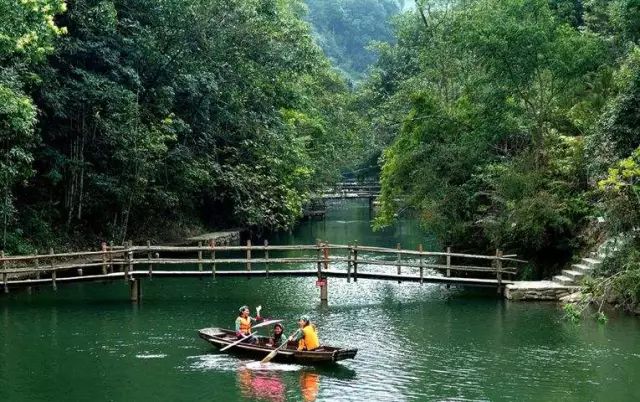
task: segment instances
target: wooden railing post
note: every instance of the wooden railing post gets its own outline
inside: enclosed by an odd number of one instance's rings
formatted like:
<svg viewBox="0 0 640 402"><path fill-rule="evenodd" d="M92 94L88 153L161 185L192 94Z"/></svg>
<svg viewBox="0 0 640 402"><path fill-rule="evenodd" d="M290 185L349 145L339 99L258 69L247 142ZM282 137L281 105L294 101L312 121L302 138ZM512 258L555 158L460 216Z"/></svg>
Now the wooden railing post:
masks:
<svg viewBox="0 0 640 402"><path fill-rule="evenodd" d="M423 250L423 245L419 243L418 250L421 253L419 257L419 262L420 268L419 266L420 274L420 282L421 286L423 284L424 274L424 259L422 254Z"/></svg>
<svg viewBox="0 0 640 402"><path fill-rule="evenodd" d="M316 258L318 277L320 280L321 264L322 252L321 247L321 243L320 239L316 239Z"/></svg>
<svg viewBox="0 0 640 402"><path fill-rule="evenodd" d="M450 268L451 264L451 247L447 247L446 265L447 267L446 272L446 276L449 277L451 276Z"/></svg>
<svg viewBox="0 0 640 402"><path fill-rule="evenodd" d="M352 258L352 247L349 243L348 248L347 267L347 282L349 283L351 282L351 278Z"/></svg>
<svg viewBox="0 0 640 402"><path fill-rule="evenodd" d="M328 300L328 279L326 275L327 274L323 274L319 263L318 268L318 280L320 283L320 294L321 302L326 303ZM323 242L321 246L322 246L322 254L324 269L327 270L329 262L329 255L328 251L327 242Z"/></svg>
<svg viewBox="0 0 640 402"><path fill-rule="evenodd" d="M7 265L5 260L4 259L5 255L4 251L0 251L0 258L2 261L3 276L4 290L5 293L9 293L8 282L8 275L6 271L7 269Z"/></svg>
<svg viewBox="0 0 640 402"><path fill-rule="evenodd" d="M151 277L153 272L152 253L151 250L151 242L149 241L147 241L147 249L148 269L148 273L149 277Z"/></svg>
<svg viewBox="0 0 640 402"><path fill-rule="evenodd" d="M198 251L198 262L199 260L198 266L198 270L201 271L203 270L202 258L203 256L202 251L201 249L203 245L202 241L199 241L198 243L198 247L200 248Z"/></svg>
<svg viewBox="0 0 640 402"><path fill-rule="evenodd" d="M35 251L34 249L35 255L36 257L34 261L36 269L36 279L40 279L40 273L39 258L36 256L40 255L38 253L38 249L36 249Z"/></svg>
<svg viewBox="0 0 640 402"><path fill-rule="evenodd" d="M502 258L503 254L502 250L498 249L496 251L496 272L498 285L497 292L499 295L502 291Z"/></svg>
<svg viewBox="0 0 640 402"><path fill-rule="evenodd" d="M107 274L107 262L106 264L107 258L107 253L106 255L107 250L107 246L106 242L102 242L101 245L102 257L101 255L102 261L102 274L105 275Z"/></svg>
<svg viewBox="0 0 640 402"><path fill-rule="evenodd" d="M247 244L246 257L247 261L246 264L246 268L248 272L251 272L251 240L247 240Z"/></svg>
<svg viewBox="0 0 640 402"><path fill-rule="evenodd" d="M328 270L329 266L329 254L328 243L326 242L324 243L323 244L323 259L324 269L327 270Z"/></svg>
<svg viewBox="0 0 640 402"><path fill-rule="evenodd" d="M269 261L268 263L269 257L268 240L265 239L264 241L265 253L264 252L265 258L265 267L266 277L269 277Z"/></svg>
<svg viewBox="0 0 640 402"><path fill-rule="evenodd" d="M353 276L354 282L357 282L357 276L358 264L357 260L358 254L358 242L356 241L354 242L353 255Z"/></svg>
<svg viewBox="0 0 640 402"><path fill-rule="evenodd" d="M397 243L397 251L398 249L397 258L397 274L399 278L401 276L401 252L400 254L401 247L400 243ZM398 280L398 284L402 283L403 282L399 279Z"/></svg>
<svg viewBox="0 0 640 402"><path fill-rule="evenodd" d="M215 249L216 243L215 239L211 239L210 242L211 253L212 269L212 279L215 280L216 278L216 253Z"/></svg>
<svg viewBox="0 0 640 402"><path fill-rule="evenodd" d="M57 273L55 269L54 268L54 260L53 256L54 252L53 248L49 248L49 255L52 257L49 257L50 266L52 273L52 286L54 290L57 290L57 286L56 281Z"/></svg>
<svg viewBox="0 0 640 402"><path fill-rule="evenodd" d="M127 243L126 252L128 262L125 267L125 273L124 278L125 282L129 280L130 273L133 271L133 251L131 250L132 246L132 242L130 241Z"/></svg>
<svg viewBox="0 0 640 402"><path fill-rule="evenodd" d="M109 253L109 273L113 273L113 241L109 242L109 249L108 247Z"/></svg>

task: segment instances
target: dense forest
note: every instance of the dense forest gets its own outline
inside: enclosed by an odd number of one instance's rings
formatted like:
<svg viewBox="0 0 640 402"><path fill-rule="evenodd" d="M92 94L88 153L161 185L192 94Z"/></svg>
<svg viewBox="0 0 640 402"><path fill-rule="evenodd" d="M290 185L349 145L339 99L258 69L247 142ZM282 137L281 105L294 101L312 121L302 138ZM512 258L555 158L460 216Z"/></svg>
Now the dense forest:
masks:
<svg viewBox="0 0 640 402"><path fill-rule="evenodd" d="M342 162L357 145L347 123L352 120L346 107L348 94L346 80L334 70L312 38L302 2L270 0L233 1L225 0L78 0L65 3L59 0L0 0L0 173L2 188L0 249L25 252L32 244L79 241L93 244L100 238L118 242L143 233L164 236L198 226L227 227L235 225L273 230L289 227L297 220L310 188L337 178Z"/></svg>
<svg viewBox="0 0 640 402"><path fill-rule="evenodd" d="M605 238L619 238L626 246L617 245L617 264L605 264L631 300L640 301L640 262L636 232L640 224L640 47L640 0L520 0L416 1L418 7L395 21L396 43L380 46L380 59L357 95L374 153L381 154L382 210L375 223L381 227L407 211L416 211L424 225L436 233L443 243L483 250L499 247L515 251L538 264L532 276L545 276L582 250L589 250Z"/></svg>
<svg viewBox="0 0 640 402"><path fill-rule="evenodd" d="M614 257L603 266L632 300L640 297L640 246L635 235L640 224L640 0L328 0L164 0L20 0L0 0L0 157L2 249L22 253L37 245L116 240L144 234L162 237L200 227L243 226L273 231L294 225L312 189L336 181L344 170L374 165L379 172L383 191L375 227L384 227L403 214L414 214L442 243L459 249L485 251L501 247L538 263L522 277L546 277L560 265L609 238L621 240Z"/></svg>

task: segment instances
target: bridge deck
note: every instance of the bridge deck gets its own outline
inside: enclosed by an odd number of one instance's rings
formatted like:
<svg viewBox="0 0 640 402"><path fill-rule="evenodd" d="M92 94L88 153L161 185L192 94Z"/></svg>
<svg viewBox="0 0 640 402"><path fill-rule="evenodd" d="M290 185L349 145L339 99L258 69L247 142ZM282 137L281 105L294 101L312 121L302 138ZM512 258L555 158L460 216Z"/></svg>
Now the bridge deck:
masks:
<svg viewBox="0 0 640 402"><path fill-rule="evenodd" d="M252 271L228 270L218 270L214 273L216 277L264 277L268 276L275 277L317 277L317 270L303 270L256 270ZM497 279L466 278L425 275L422 280L427 283L435 283L477 287L493 287L504 286L514 282L509 280L503 280L499 283ZM173 278L186 277L213 278L213 271L206 271L156 270L150 276L148 270L137 270L129 272L129 277L133 279L140 279L152 277L168 277ZM56 278L55 283L67 283L116 280L124 280L126 272L115 272L113 273L77 276ZM371 272L358 272L357 279L388 280L392 281L421 282L421 277L417 275L377 273ZM10 280L6 282L8 287L16 288L52 284L53 278L42 278L38 279L30 279ZM330 270L321 271L325 277L348 278L348 273L342 270Z"/></svg>

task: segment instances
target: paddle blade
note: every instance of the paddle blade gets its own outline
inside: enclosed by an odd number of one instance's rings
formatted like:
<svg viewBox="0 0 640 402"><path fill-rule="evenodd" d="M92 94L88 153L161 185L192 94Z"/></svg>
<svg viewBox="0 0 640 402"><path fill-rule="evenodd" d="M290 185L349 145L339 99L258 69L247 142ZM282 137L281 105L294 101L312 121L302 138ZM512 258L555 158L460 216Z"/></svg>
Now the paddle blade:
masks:
<svg viewBox="0 0 640 402"><path fill-rule="evenodd" d="M271 352L263 359L261 361L262 364L268 363L271 360L277 355L278 351L278 349L276 349Z"/></svg>

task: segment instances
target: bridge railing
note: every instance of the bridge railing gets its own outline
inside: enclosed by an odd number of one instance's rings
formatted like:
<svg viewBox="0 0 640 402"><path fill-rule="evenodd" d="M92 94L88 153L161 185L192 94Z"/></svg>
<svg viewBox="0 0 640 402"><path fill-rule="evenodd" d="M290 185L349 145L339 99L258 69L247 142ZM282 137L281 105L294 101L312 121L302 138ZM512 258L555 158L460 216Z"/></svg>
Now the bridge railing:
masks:
<svg viewBox="0 0 640 402"><path fill-rule="evenodd" d="M510 276L517 274L517 264L526 262L504 254L498 249L495 255L482 255L455 253L449 248L445 252L423 251L420 245L417 250L402 249L399 244L394 248L363 246L356 243L345 245L322 242L311 245L269 245L266 240L263 245L254 245L249 240L245 246L218 246L213 241L206 245L201 243L196 246L161 246L155 245L135 246L130 243L122 247L103 246L101 251L58 253L37 254L24 256L6 256L0 252L0 265L5 293L11 283L27 286L34 280L39 283L50 281L55 287L60 275L75 277L90 276L95 279L121 277L129 281L134 273L140 274L139 266L145 266L144 273L151 276L156 272L168 271L168 267L178 264L197 266L200 272L209 273L214 277L218 274L243 273L249 276L254 274L269 275L273 268L282 271L283 267L292 264L298 265L313 264L305 270L317 273L319 279L326 278L328 274L345 273L348 281L357 280L363 266L375 266L380 271L394 266L398 281L418 271L421 284L425 278L425 270L433 270L441 273L442 277L495 277L497 286L502 286L503 275ZM234 265L231 271L219 271L219 265Z"/></svg>

